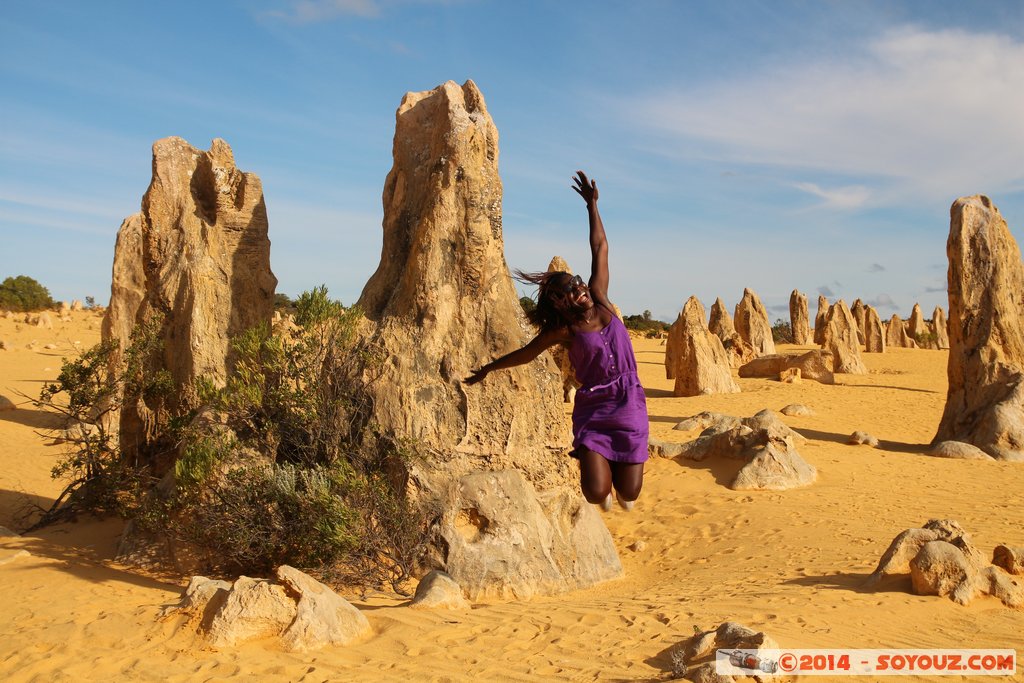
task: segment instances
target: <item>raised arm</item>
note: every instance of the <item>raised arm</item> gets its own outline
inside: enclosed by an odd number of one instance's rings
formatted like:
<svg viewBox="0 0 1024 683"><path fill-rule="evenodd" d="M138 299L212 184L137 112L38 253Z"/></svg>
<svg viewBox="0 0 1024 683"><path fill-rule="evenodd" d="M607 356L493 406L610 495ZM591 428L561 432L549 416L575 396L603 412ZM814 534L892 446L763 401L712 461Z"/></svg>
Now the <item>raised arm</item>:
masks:
<svg viewBox="0 0 1024 683"><path fill-rule="evenodd" d="M574 183L573 189L585 200L588 212L589 226L589 234L592 259L591 275L588 284L592 298L606 307L612 309L607 294L609 281L608 258L608 245L602 220L598 208L598 189L594 180L588 178L581 169L573 179Z"/></svg>
<svg viewBox="0 0 1024 683"><path fill-rule="evenodd" d="M464 379L465 384L470 385L475 384L483 380L491 371L509 368L528 363L538 357L543 351L560 342L564 342L569 339L568 332L564 329L541 332L526 345L489 363L474 371L471 376Z"/></svg>

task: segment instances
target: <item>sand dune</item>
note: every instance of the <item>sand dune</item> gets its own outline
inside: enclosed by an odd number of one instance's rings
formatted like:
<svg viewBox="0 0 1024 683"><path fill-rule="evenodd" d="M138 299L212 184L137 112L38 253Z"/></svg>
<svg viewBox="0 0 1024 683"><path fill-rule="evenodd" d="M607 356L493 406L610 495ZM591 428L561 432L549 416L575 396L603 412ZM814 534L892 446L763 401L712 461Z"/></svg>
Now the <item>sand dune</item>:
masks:
<svg viewBox="0 0 1024 683"><path fill-rule="evenodd" d="M798 402L813 408L814 416L782 418L810 440L798 450L820 473L814 486L783 492L736 492L725 487L740 464L713 460L700 463L651 460L642 497L631 514L617 509L605 516L626 570L625 578L571 594L521 602L475 604L472 610L451 613L409 610L406 600L391 595L348 596L370 619L376 635L354 646L299 655L259 642L220 651L209 648L176 618L159 621L159 608L176 600L187 577L145 577L112 562L121 523L87 519L0 541L0 575L5 595L0 611L5 636L0 642L0 677L8 681L118 680L215 681L233 678L267 681L664 680L671 668L667 649L692 634L694 625L707 628L732 619L767 632L783 646L809 648L1024 648L1024 614L985 596L964 608L945 598L912 595L909 578L895 576L870 592L859 587L897 532L937 517L958 519L986 555L998 544L1024 546L1019 497L1024 488L1024 465L1011 463L946 460L921 455L937 426L944 405L946 352L898 349L864 356L870 375L839 375L835 387L805 381L794 386L764 379L737 379L743 393L691 398L673 398L658 340L635 340L654 438L681 442L695 435L671 430L680 419L706 409L741 416ZM25 501L47 504L62 488L48 476L61 451L37 432L53 421L27 404L0 415L0 526L16 527L18 509ZM42 382L53 379L77 339L86 347L98 341L99 318L83 311L45 331L0 319L0 337L15 348L0 352L0 393L20 403L15 391L37 396ZM878 449L844 444L854 430L868 431L881 441ZM39 350L24 348L35 338Z"/></svg>

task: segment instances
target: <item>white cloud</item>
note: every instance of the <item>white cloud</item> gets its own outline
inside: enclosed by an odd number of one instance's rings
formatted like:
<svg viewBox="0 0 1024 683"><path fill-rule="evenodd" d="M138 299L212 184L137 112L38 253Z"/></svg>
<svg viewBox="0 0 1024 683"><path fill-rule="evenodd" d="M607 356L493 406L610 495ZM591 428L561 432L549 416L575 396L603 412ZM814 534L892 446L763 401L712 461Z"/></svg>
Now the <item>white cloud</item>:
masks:
<svg viewBox="0 0 1024 683"><path fill-rule="evenodd" d="M376 0L298 0L290 3L290 9L267 12L268 16L298 23L309 23L330 20L343 16L354 16L364 18L373 18L380 15L380 8Z"/></svg>
<svg viewBox="0 0 1024 683"><path fill-rule="evenodd" d="M649 94L630 110L648 124L676 136L683 153L704 155L724 161L793 167L886 180L887 196L871 197L872 202L889 204L906 199L907 194L945 201L954 196L978 192L997 193L1019 188L1023 179L1020 160L1024 155L1024 129L1019 122L1024 106L1024 43L1006 36L953 30L931 31L906 27L885 33L853 54L776 67L732 80ZM827 191L807 183L803 188L829 201L867 202L867 191L854 192L852 187Z"/></svg>
<svg viewBox="0 0 1024 683"><path fill-rule="evenodd" d="M806 182L797 182L792 185L800 190L823 199L822 206L831 208L844 209L851 209L858 208L866 204L871 194L869 189L861 185L848 186L825 189L814 183Z"/></svg>

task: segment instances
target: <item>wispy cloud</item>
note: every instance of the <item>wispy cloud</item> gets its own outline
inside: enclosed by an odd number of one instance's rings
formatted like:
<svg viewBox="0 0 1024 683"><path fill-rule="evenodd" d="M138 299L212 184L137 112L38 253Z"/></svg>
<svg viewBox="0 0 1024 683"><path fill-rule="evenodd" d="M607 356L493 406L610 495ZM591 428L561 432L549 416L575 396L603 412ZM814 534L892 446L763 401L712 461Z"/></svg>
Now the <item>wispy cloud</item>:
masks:
<svg viewBox="0 0 1024 683"><path fill-rule="evenodd" d="M877 263L873 263L867 268L867 272L874 272L872 273L883 272L887 269L882 265Z"/></svg>
<svg viewBox="0 0 1024 683"><path fill-rule="evenodd" d="M299 0L288 3L287 9L267 11L265 16L295 23L311 23L331 20L344 16L353 16L363 18L374 18L380 15L380 4L375 0Z"/></svg>
<svg viewBox="0 0 1024 683"><path fill-rule="evenodd" d="M882 293L873 299L864 302L878 310L892 311L893 312L898 310L898 306L891 296L886 293Z"/></svg>
<svg viewBox="0 0 1024 683"><path fill-rule="evenodd" d="M821 295L830 298L835 296L835 295L832 289L826 285L821 285L817 287L817 292Z"/></svg>
<svg viewBox="0 0 1024 683"><path fill-rule="evenodd" d="M847 186L825 189L814 183L806 182L792 183L795 188L818 197L824 200L822 206L841 209L852 209L861 207L869 200L871 193L868 188L862 185Z"/></svg>
<svg viewBox="0 0 1024 683"><path fill-rule="evenodd" d="M861 185L831 190L807 182L797 187L846 208L868 201L891 204L906 200L909 194L935 200L983 190L994 193L1021 186L1020 158L1024 155L1024 129L1018 122L1024 107L1024 43L1008 36L953 30L931 31L905 26L885 33L853 53L777 67L722 82L681 86L637 98L630 114L673 136L681 153L707 155L724 161L818 170L875 181L886 179L884 196L874 197Z"/></svg>

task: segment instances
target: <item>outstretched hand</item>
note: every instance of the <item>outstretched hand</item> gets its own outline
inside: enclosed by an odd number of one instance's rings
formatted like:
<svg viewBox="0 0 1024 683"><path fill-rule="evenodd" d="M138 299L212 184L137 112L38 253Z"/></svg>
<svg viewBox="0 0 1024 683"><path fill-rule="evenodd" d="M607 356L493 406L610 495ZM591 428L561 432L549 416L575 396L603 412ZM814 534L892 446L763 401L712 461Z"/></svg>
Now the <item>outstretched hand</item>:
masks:
<svg viewBox="0 0 1024 683"><path fill-rule="evenodd" d="M579 170L573 180L574 184L571 188L575 191L584 199L589 206L596 202L599 194L598 189L594 180L589 180L583 171Z"/></svg>
<svg viewBox="0 0 1024 683"><path fill-rule="evenodd" d="M473 370L473 373L467 378L463 379L463 383L467 385L473 385L483 380L487 375L488 371L483 368Z"/></svg>

